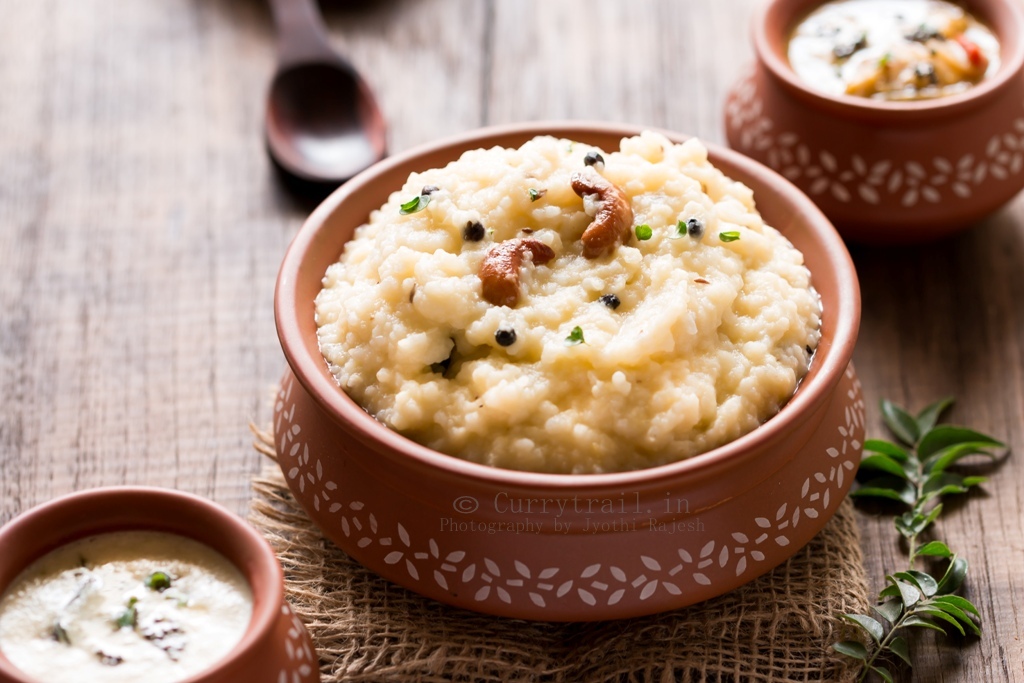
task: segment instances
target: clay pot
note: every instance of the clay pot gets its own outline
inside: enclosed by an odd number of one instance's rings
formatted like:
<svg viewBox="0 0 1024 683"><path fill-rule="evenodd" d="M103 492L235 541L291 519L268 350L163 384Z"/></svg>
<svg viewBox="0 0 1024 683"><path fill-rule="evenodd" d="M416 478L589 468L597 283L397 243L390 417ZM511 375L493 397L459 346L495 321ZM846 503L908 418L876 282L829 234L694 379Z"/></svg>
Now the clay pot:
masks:
<svg viewBox="0 0 1024 683"><path fill-rule="evenodd" d="M355 230L413 172L445 165L466 150L497 145L515 148L536 135L549 134L611 149L641 129L617 124L546 122L481 129L392 157L342 186L309 217L285 256L276 286L275 309L278 332L288 363L275 409L274 424L281 467L296 498L329 538L361 563L398 584L445 603L496 615L558 621L629 617L681 607L727 592L784 562L816 534L836 510L852 482L864 435L864 403L850 361L861 315L857 276L840 237L810 200L777 174L735 152L709 145L711 160L726 174L751 186L763 216L802 250L824 304L823 335L809 373L790 402L761 428L727 445L688 460L641 471L593 475L554 475L502 470L449 457L408 440L372 418L339 389L318 350L313 304L327 266L335 261ZM686 137L666 132L676 142Z"/></svg>
<svg viewBox="0 0 1024 683"><path fill-rule="evenodd" d="M806 85L791 68L786 57L787 40L798 21L823 0L771 0L758 7L753 27L756 62L728 94L725 107L726 132L729 145L778 171L807 193L836 225L843 236L854 241L883 245L927 242L967 228L1014 197L1024 185L1024 12L1015 0L966 0L963 5L994 30L1001 43L1001 66L995 75L963 93L931 100L895 102L821 93Z"/></svg>
<svg viewBox="0 0 1024 683"><path fill-rule="evenodd" d="M218 551L238 568L249 582L254 598L253 613L248 629L242 640L223 660L202 674L187 679L184 683L233 683L240 681L275 683L317 683L320 679L318 661L307 630L285 602L282 570L270 546L256 531L223 508L196 496L173 490L143 487L114 487L89 490L62 497L26 512L0 530L0 595L22 571L41 556L67 543L89 536L113 531L142 530L174 533L199 541ZM33 681L13 666L0 651L0 683L29 683Z"/></svg>

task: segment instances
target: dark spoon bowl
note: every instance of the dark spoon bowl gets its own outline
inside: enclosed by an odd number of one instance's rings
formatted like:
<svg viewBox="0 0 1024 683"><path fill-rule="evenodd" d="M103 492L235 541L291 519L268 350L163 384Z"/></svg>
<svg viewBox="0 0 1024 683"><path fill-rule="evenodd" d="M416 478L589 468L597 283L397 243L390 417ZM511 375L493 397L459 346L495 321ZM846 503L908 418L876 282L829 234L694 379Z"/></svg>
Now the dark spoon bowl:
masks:
<svg viewBox="0 0 1024 683"><path fill-rule="evenodd" d="M279 65L271 84L266 111L266 138L269 153L280 170L298 180L333 188L386 156L386 129L380 110L368 85L351 64L331 47L319 13L311 0L273 0L272 5L279 36Z"/></svg>
<svg viewBox="0 0 1024 683"><path fill-rule="evenodd" d="M283 169L305 180L325 182L350 178L385 156L385 130L365 82L348 65L316 62L294 66L278 72L272 83L267 108L267 140L271 153Z"/></svg>

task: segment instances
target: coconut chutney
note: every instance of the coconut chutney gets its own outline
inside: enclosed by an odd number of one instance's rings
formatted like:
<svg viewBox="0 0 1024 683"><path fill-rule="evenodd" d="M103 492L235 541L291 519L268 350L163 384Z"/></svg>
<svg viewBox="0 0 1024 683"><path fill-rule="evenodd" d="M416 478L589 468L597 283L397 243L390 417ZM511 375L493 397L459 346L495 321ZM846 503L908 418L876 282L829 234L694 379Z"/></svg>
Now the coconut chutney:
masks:
<svg viewBox="0 0 1024 683"><path fill-rule="evenodd" d="M831 0L814 10L798 24L788 44L788 58L796 74L810 86L827 93L890 100L916 100L952 95L970 88L995 72L999 66L999 43L992 31L964 8L945 0Z"/></svg>
<svg viewBox="0 0 1024 683"><path fill-rule="evenodd" d="M246 631L252 612L252 595L246 579L227 559L201 543L173 534L130 530L93 536L63 546L42 557L21 573L0 599L0 649L11 663L32 678L49 683L175 683L208 669L234 648Z"/></svg>

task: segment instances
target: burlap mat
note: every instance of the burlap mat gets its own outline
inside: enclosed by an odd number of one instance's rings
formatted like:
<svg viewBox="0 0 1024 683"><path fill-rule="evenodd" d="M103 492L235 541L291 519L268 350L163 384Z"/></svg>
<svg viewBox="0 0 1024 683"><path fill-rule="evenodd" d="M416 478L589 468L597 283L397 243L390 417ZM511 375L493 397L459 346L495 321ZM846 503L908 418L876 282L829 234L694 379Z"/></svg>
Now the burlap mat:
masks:
<svg viewBox="0 0 1024 683"><path fill-rule="evenodd" d="M324 538L293 499L276 464L269 463L255 480L250 520L267 538L284 566L288 601L308 626L319 654L324 683L376 681L400 682L539 682L693 683L849 681L854 677L849 665L831 652L829 645L840 636L836 613L864 611L868 601L856 520L848 500L828 526L797 555L771 573L724 596L684 609L644 618L596 623L551 624L490 617L442 605L399 587L365 569ZM273 459L273 435L257 432L256 449Z"/></svg>

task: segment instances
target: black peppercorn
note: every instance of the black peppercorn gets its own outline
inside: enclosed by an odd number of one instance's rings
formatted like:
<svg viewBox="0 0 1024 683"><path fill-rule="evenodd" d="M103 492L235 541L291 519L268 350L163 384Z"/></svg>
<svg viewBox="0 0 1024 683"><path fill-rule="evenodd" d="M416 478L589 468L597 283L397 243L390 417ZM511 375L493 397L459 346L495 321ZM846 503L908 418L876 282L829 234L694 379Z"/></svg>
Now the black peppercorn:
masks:
<svg viewBox="0 0 1024 683"><path fill-rule="evenodd" d="M439 191L440 187L433 185L428 185L423 187L421 191L421 195L428 196L435 192Z"/></svg>
<svg viewBox="0 0 1024 683"><path fill-rule="evenodd" d="M468 221L462 233L464 240L474 242L481 241L485 235L485 227L478 221Z"/></svg>
<svg viewBox="0 0 1024 683"><path fill-rule="evenodd" d="M620 299L614 294L607 294L600 297L599 301L609 308L613 310L617 309L621 303Z"/></svg>
<svg viewBox="0 0 1024 683"><path fill-rule="evenodd" d="M694 217L687 220L687 234L694 239L700 239L704 234L705 228L703 222L699 218Z"/></svg>
<svg viewBox="0 0 1024 683"><path fill-rule="evenodd" d="M596 152L591 152L587 153L584 158L584 163L588 166L592 166L598 164L604 165L604 160L602 155Z"/></svg>
<svg viewBox="0 0 1024 683"><path fill-rule="evenodd" d="M498 344L503 347L508 347L515 343L517 335L514 329L499 328L495 334L495 339Z"/></svg>

